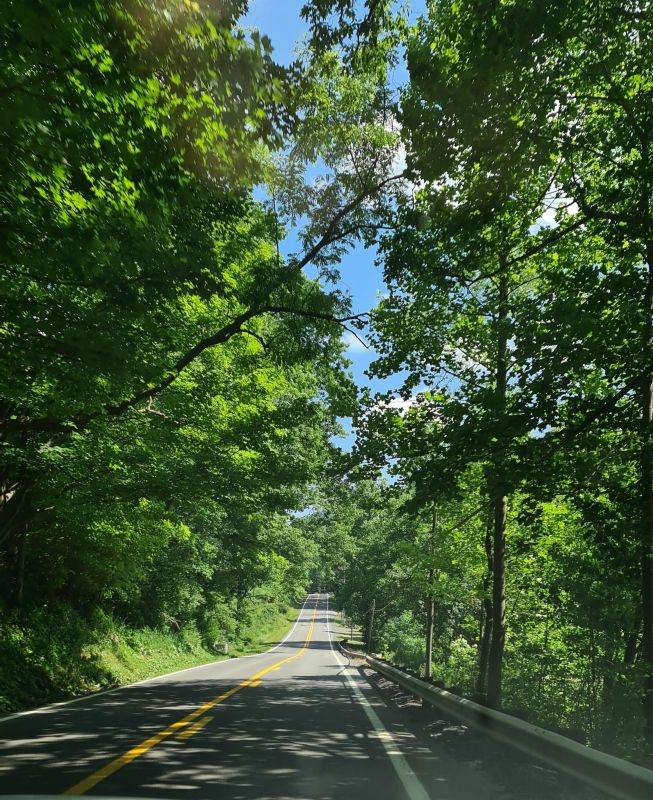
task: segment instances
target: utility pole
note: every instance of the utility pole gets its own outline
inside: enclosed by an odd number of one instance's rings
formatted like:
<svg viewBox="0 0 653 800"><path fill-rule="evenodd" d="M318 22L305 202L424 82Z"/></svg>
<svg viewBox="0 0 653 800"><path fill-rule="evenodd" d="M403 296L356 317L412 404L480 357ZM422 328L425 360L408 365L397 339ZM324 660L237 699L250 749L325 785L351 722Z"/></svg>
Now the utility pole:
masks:
<svg viewBox="0 0 653 800"><path fill-rule="evenodd" d="M375 599L373 599L371 609L371 614L369 630L368 645L368 653L372 653L373 631L375 611Z"/></svg>

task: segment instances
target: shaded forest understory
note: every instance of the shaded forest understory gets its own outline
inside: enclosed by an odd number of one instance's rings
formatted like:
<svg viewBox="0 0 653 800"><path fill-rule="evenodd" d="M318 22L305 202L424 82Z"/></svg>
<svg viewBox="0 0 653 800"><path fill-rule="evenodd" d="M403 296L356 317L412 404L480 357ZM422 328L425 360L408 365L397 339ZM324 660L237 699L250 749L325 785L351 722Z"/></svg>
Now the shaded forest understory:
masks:
<svg viewBox="0 0 653 800"><path fill-rule="evenodd" d="M418 16L389 1L307 0L301 14L309 34L290 67L277 63L270 38L245 26L246 0L34 0L5 3L0 13L0 347L0 711L212 658L216 641L251 647L282 630L286 613L309 589L331 591L374 649L484 702L569 731L600 748L651 765L653 756L653 12L648 2L438 0ZM347 290L347 271L367 247L386 286L375 308L361 313ZM346 343L355 341L374 350L366 388L354 384ZM337 445L346 419L352 419L357 443L346 453Z"/></svg>

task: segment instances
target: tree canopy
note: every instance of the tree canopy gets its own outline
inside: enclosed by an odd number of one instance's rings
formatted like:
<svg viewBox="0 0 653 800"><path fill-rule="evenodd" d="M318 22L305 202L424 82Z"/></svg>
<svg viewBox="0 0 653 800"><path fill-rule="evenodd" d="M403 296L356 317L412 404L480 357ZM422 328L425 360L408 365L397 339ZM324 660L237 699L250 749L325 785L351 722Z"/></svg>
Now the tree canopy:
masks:
<svg viewBox="0 0 653 800"><path fill-rule="evenodd" d="M2 368L0 372L0 591L3 614L24 629L57 605L91 617L100 610L132 626L195 628L208 643L232 636L256 602L290 603L310 588L329 590L375 650L494 707L514 708L551 727L580 729L592 744L647 763L653 737L653 73L649 3L437 0L418 17L386 1L310 0L300 11L309 32L290 67L277 64L271 39L245 25L245 0L116 0L7 2L0 13L0 232ZM368 247L386 286L377 307L357 314L346 286L346 254ZM375 353L369 376L394 383L390 392L356 387L342 334L367 337ZM337 447L342 418L353 418L357 439L351 454Z"/></svg>

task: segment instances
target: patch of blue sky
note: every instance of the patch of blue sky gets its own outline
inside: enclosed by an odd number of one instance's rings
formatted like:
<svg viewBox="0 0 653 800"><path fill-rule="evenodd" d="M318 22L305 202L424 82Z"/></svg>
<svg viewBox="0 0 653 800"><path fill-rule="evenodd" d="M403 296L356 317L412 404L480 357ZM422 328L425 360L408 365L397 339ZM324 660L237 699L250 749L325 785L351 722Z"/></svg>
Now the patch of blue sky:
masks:
<svg viewBox="0 0 653 800"><path fill-rule="evenodd" d="M271 39L275 58L279 63L289 65L296 57L297 47L307 33L307 26L299 14L305 0L252 0L248 13L242 21L244 27L256 28ZM373 248L366 249L360 244L344 256L340 268L341 278L337 286L351 297L352 313L356 314L373 310L385 290L381 269L375 264L376 252ZM351 370L358 388L368 388L373 393L398 389L403 383L404 374L400 372L388 378L379 379L368 374L369 367L377 356L371 345L367 348L351 334L343 331L343 340L347 349L346 354L351 363ZM301 244L295 230L288 230L284 241L280 243L280 250L285 258L301 252ZM345 450L350 450L355 440L355 434L352 430L351 419L345 418L340 420L347 432L346 436L338 439L337 444ZM403 61L395 68L391 81L397 86L405 82L408 75ZM413 0L413 17L423 13L425 8L425 0ZM324 172L317 163L308 173L309 178L314 179ZM305 271L308 277L314 278L317 272L309 266ZM263 188L256 191L258 199L266 199ZM359 336L367 343L367 337L364 330Z"/></svg>

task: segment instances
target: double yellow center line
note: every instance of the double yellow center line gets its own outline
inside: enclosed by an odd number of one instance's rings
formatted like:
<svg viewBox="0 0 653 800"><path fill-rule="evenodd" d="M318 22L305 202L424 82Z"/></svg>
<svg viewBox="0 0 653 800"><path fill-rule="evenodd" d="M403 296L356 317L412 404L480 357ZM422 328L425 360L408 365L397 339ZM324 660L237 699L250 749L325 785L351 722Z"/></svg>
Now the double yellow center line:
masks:
<svg viewBox="0 0 653 800"><path fill-rule="evenodd" d="M263 676L300 657L307 649L313 634L318 598L315 605L306 638L302 647L296 654L283 659L260 671L218 696L200 706L181 720L173 723L166 728L154 734L122 755L111 761L97 771L63 792L64 795L80 796L125 766L146 753L166 738L177 734L176 738L183 741L202 729L213 717L203 716L217 705L223 702L245 687L259 685Z"/></svg>

